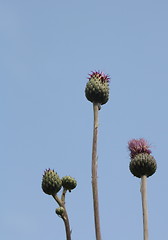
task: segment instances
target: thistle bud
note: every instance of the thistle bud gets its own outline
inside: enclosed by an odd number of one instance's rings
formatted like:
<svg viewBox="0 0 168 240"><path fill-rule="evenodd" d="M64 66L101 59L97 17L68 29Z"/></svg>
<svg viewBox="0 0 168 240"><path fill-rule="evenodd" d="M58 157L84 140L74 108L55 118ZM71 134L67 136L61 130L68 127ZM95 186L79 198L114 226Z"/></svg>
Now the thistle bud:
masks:
<svg viewBox="0 0 168 240"><path fill-rule="evenodd" d="M57 173L53 170L48 169L48 170L45 171L42 179L42 189L44 192L45 193L49 195L54 195L60 190L62 186L62 182Z"/></svg>
<svg viewBox="0 0 168 240"><path fill-rule="evenodd" d="M62 186L66 189L70 191L76 187L77 185L77 181L73 178L69 176L66 176L62 178Z"/></svg>
<svg viewBox="0 0 168 240"><path fill-rule="evenodd" d="M55 211L57 215L62 216L62 215L64 212L64 208L62 207L60 207L55 210Z"/></svg>
<svg viewBox="0 0 168 240"><path fill-rule="evenodd" d="M91 72L93 73L89 74L89 80L87 84L86 83L85 94L86 98L90 101L94 103L98 103L102 105L106 103L108 101L109 97L109 81L110 79L108 75L106 75L102 72L97 71L95 72Z"/></svg>

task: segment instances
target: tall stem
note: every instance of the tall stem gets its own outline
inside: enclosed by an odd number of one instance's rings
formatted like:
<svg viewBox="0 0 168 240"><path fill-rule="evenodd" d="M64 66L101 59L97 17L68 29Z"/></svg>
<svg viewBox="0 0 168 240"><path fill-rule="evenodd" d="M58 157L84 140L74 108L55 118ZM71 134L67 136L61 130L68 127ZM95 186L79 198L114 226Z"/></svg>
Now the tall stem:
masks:
<svg viewBox="0 0 168 240"><path fill-rule="evenodd" d="M101 240L100 224L99 211L98 193L97 175L97 146L98 128L98 108L99 104L97 103L93 103L94 120L93 133L93 137L92 154L92 186L93 198L94 216L95 226L96 240Z"/></svg>
<svg viewBox="0 0 168 240"><path fill-rule="evenodd" d="M65 227L66 235L66 240L71 240L71 233L69 221L68 215L66 210L64 202L56 195L53 195L53 197L59 205L59 206L64 208L64 212L62 216L60 217L63 219Z"/></svg>
<svg viewBox="0 0 168 240"><path fill-rule="evenodd" d="M143 228L144 240L148 240L148 217L147 202L147 178L145 175L141 177L141 192L142 202L143 218Z"/></svg>

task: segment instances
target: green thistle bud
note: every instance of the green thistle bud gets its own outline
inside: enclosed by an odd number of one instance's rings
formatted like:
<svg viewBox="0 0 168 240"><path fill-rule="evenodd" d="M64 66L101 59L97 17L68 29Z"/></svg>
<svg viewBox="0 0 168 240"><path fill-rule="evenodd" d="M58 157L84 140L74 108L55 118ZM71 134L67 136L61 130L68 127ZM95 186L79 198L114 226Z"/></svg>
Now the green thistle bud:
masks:
<svg viewBox="0 0 168 240"><path fill-rule="evenodd" d="M62 178L62 186L66 189L70 191L76 187L77 185L77 181L73 178L69 176L66 176Z"/></svg>
<svg viewBox="0 0 168 240"><path fill-rule="evenodd" d="M92 74L89 74L89 80L87 84L86 83L85 94L86 98L90 101L94 103L98 103L102 105L106 103L108 101L109 97L109 80L110 80L109 76L104 74L104 73L95 71L97 72L92 72Z"/></svg>
<svg viewBox="0 0 168 240"><path fill-rule="evenodd" d="M60 207L55 210L55 211L57 215L62 216L64 212L64 208L62 207Z"/></svg>
<svg viewBox="0 0 168 240"><path fill-rule="evenodd" d="M53 170L52 170L49 169L45 171L42 179L42 188L44 192L45 193L49 195L54 195L60 190L62 186L62 182L57 173Z"/></svg>
<svg viewBox="0 0 168 240"><path fill-rule="evenodd" d="M145 175L148 177L154 174L157 168L156 159L155 161L154 157L147 153L141 153L134 156L136 157L132 158L131 157L131 161L129 167L132 174L137 177L140 178Z"/></svg>

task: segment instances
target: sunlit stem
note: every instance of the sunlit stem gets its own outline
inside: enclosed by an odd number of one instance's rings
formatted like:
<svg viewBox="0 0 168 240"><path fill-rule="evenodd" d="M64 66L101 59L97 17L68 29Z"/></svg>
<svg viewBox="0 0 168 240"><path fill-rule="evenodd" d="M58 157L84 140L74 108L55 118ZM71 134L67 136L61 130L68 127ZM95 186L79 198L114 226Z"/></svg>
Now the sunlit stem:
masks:
<svg viewBox="0 0 168 240"><path fill-rule="evenodd" d="M99 104L97 103L93 103L94 120L93 131L93 137L92 154L92 186L93 198L94 216L95 226L96 240L101 240L100 222L99 214L99 210L98 193L97 175L97 147L98 129L98 116Z"/></svg>
<svg viewBox="0 0 168 240"><path fill-rule="evenodd" d="M147 202L147 178L145 175L141 177L141 191L142 203L143 219L143 230L144 240L148 240L148 217Z"/></svg>
<svg viewBox="0 0 168 240"><path fill-rule="evenodd" d="M68 189L63 188L62 197L61 195L61 200L65 206L65 197L67 190Z"/></svg>

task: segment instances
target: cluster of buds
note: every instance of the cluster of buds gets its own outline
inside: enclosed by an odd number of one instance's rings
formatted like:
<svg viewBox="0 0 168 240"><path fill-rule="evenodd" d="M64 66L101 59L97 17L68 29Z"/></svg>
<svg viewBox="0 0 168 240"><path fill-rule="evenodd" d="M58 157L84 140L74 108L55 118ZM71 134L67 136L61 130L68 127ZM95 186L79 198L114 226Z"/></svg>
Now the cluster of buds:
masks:
<svg viewBox="0 0 168 240"><path fill-rule="evenodd" d="M58 174L53 170L49 169L47 169L44 173L42 180L42 189L44 192L45 193L49 195L54 195L58 193L63 186L63 189L71 191L73 189L77 186L77 181L73 178L69 176L66 176L61 179L60 178Z"/></svg>

